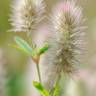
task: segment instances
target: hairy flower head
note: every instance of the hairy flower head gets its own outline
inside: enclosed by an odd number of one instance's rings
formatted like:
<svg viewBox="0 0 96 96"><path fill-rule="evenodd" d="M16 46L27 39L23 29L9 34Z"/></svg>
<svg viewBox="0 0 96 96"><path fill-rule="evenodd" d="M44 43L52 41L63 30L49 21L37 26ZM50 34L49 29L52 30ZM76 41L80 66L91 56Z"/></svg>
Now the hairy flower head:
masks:
<svg viewBox="0 0 96 96"><path fill-rule="evenodd" d="M45 10L45 6L43 0L13 0L12 7L13 11L12 9L12 14L10 19L12 27L13 27L11 31L20 32L31 32L35 29L36 29L37 26L39 22L43 19Z"/></svg>
<svg viewBox="0 0 96 96"><path fill-rule="evenodd" d="M80 58L79 58L81 55L84 43L84 28L85 28L82 23L84 23L84 19L82 15L82 9L80 7L76 6L75 2L73 1L66 0L66 1L57 5L53 12L52 20L53 28L53 32L54 30L53 34L55 38L52 37L56 44L58 44L55 46L58 46L57 52L58 52L56 56L58 57L59 61L58 63L62 63L60 64L63 65L64 71L68 72L72 72L72 69L75 67L71 67L75 64L81 63L80 62ZM51 43L50 41L49 45Z"/></svg>
<svg viewBox="0 0 96 96"><path fill-rule="evenodd" d="M45 77L48 79L44 80L45 84L45 86L52 86L52 84L57 76L58 75L59 75L62 70L66 73L68 74L73 73L76 68L74 67L80 63L81 59L80 59L84 43L84 28L83 24L84 20L82 14L82 9L76 5L74 1L67 0L61 3L56 5L56 6L53 10L53 12L51 16L52 28L51 27L52 31L48 33L50 35L48 39L49 49L45 54L43 58L42 62L45 66L47 68L43 68L45 69L42 76L47 76ZM51 78L50 80L47 78Z"/></svg>

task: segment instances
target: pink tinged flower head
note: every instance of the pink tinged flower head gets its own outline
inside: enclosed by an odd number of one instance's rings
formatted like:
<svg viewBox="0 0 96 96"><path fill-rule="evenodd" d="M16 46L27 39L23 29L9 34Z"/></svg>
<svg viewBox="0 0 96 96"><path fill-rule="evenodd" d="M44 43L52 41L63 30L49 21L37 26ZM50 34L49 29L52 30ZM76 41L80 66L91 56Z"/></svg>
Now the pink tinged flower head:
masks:
<svg viewBox="0 0 96 96"><path fill-rule="evenodd" d="M82 11L81 7L77 6L75 2L75 1L66 0L66 1L59 4L54 8L52 17L53 31L54 31L53 34L55 34L56 38L55 36L54 42L55 41L57 45L55 46L58 46L58 49L56 49L58 53L57 56L60 62L57 63L63 63L60 65L63 65L63 70L68 73L68 72L72 72L74 68L73 66L81 62L80 58L82 53L82 49L84 48L84 31L85 27L83 26L84 20L82 13Z"/></svg>
<svg viewBox="0 0 96 96"><path fill-rule="evenodd" d="M44 17L45 10L45 6L43 0L13 0L12 7L12 12L10 20L11 22L12 27L13 27L11 31L20 32L31 32L35 29L36 29L37 26Z"/></svg>
<svg viewBox="0 0 96 96"><path fill-rule="evenodd" d="M42 77L47 79L43 80L44 84L47 88L51 88L55 81L57 76L61 73L62 70L66 73L68 74L73 73L76 68L77 68L76 65L78 65L81 61L81 56L84 43L84 28L83 24L84 20L82 14L82 9L76 5L74 1L67 0L59 4L53 9L51 17L51 23L52 21L51 29L52 29L49 33L50 35L47 41L49 45L49 49L45 54L41 63L45 68L43 68ZM46 77L43 77L44 76Z"/></svg>

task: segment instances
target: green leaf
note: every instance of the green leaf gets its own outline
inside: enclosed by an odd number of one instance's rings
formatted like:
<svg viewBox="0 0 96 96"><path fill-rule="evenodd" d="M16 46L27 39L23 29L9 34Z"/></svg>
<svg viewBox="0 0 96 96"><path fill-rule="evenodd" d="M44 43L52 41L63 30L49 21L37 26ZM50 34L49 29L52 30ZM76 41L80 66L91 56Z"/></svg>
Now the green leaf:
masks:
<svg viewBox="0 0 96 96"><path fill-rule="evenodd" d="M55 83L54 86L50 91L50 95L53 96L59 96L59 87L58 83Z"/></svg>
<svg viewBox="0 0 96 96"><path fill-rule="evenodd" d="M15 41L18 46L19 47L14 47L18 49L19 49L28 54L31 55L32 51L32 49L26 41L21 38L17 36L15 37Z"/></svg>
<svg viewBox="0 0 96 96"><path fill-rule="evenodd" d="M30 54L26 53L26 51L25 51L21 48L16 45L13 45L9 44L9 46L18 50L21 52L22 52L29 55Z"/></svg>
<svg viewBox="0 0 96 96"><path fill-rule="evenodd" d="M59 86L56 84L54 88L53 95L54 96L59 96Z"/></svg>
<svg viewBox="0 0 96 96"><path fill-rule="evenodd" d="M41 54L45 53L48 49L49 48L47 43L44 44L44 45L37 50L37 54L41 55Z"/></svg>
<svg viewBox="0 0 96 96"><path fill-rule="evenodd" d="M39 82L33 81L33 84L34 86L39 92L42 96L50 96L49 93Z"/></svg>

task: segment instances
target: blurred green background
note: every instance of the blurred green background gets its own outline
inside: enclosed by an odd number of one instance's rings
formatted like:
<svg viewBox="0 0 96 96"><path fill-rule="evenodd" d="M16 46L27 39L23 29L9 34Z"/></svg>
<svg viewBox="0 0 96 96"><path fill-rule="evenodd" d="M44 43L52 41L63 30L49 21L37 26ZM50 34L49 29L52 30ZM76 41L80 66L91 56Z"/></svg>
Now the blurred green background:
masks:
<svg viewBox="0 0 96 96"><path fill-rule="evenodd" d="M11 64L12 64L14 68L14 64L19 66L20 65L22 64L20 63L24 64L26 60L24 54L20 54L20 53L7 45L14 43L14 39L13 41L14 36L19 35L23 36L21 35L23 34L20 34L12 32L8 32L9 29L10 31L11 27L9 21L9 19L11 11L9 10L11 10L10 5L11 7L11 0L0 0L0 13L1 11L0 16L0 47L3 51L5 55L4 55L7 61L6 63L8 64L6 65Z"/></svg>
<svg viewBox="0 0 96 96"><path fill-rule="evenodd" d="M84 57L83 64L81 65L83 69L81 71L82 77L81 75L80 82L77 83L79 84L74 84L71 80L70 82L68 86L67 86L70 90L69 92L65 94L67 96L96 96L96 84L95 80L96 76L96 0L77 0L78 4L82 6L84 15L87 20L86 21L86 25L88 28L86 30L86 49L87 51L85 56ZM13 39L15 35L19 35L23 37L25 36L25 34L9 32L7 32L11 27L9 22L8 20L10 13L10 8L11 0L0 0L0 49L3 50L4 57L6 66L8 66L9 70L8 68L9 75L11 71L14 72L13 74L15 74L15 72L17 72L16 74L19 74L23 72L24 68L26 68L27 58L24 54L20 53L14 49L9 47L8 44L14 43L13 40ZM56 2L61 1L59 0L45 0L47 5L47 10L49 13L52 7ZM76 88L80 90L78 91L76 90L75 94L74 91ZM21 72L18 73L17 70ZM78 94L76 95L76 91ZM19 77L17 75L15 76ZM12 96L16 96L16 95L14 95ZM20 96L18 94L17 96ZM15 71L12 71L13 70Z"/></svg>

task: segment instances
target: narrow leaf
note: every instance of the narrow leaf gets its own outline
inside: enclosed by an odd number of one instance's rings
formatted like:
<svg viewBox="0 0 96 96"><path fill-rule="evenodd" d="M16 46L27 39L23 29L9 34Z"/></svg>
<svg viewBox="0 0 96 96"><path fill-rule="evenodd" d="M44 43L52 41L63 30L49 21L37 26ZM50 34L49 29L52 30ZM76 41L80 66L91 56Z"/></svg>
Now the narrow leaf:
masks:
<svg viewBox="0 0 96 96"><path fill-rule="evenodd" d="M55 85L53 93L53 96L59 96L59 86L57 85Z"/></svg>
<svg viewBox="0 0 96 96"><path fill-rule="evenodd" d="M58 83L55 83L54 86L50 91L50 95L53 96L59 96L59 90L60 92Z"/></svg>
<svg viewBox="0 0 96 96"><path fill-rule="evenodd" d="M9 46L18 50L21 52L25 53L23 54L28 54L29 55L26 51L16 45L10 45L9 43Z"/></svg>
<svg viewBox="0 0 96 96"><path fill-rule="evenodd" d="M17 36L16 35L15 40L16 44L20 47L19 48L28 54L30 54L31 56L32 50L32 49L26 41L21 38Z"/></svg>
<svg viewBox="0 0 96 96"><path fill-rule="evenodd" d="M34 86L42 96L50 96L49 93L39 82L33 81L33 84Z"/></svg>
<svg viewBox="0 0 96 96"><path fill-rule="evenodd" d="M45 53L48 49L49 48L47 43L46 42L43 46L38 49L37 54L41 55L41 54Z"/></svg>

